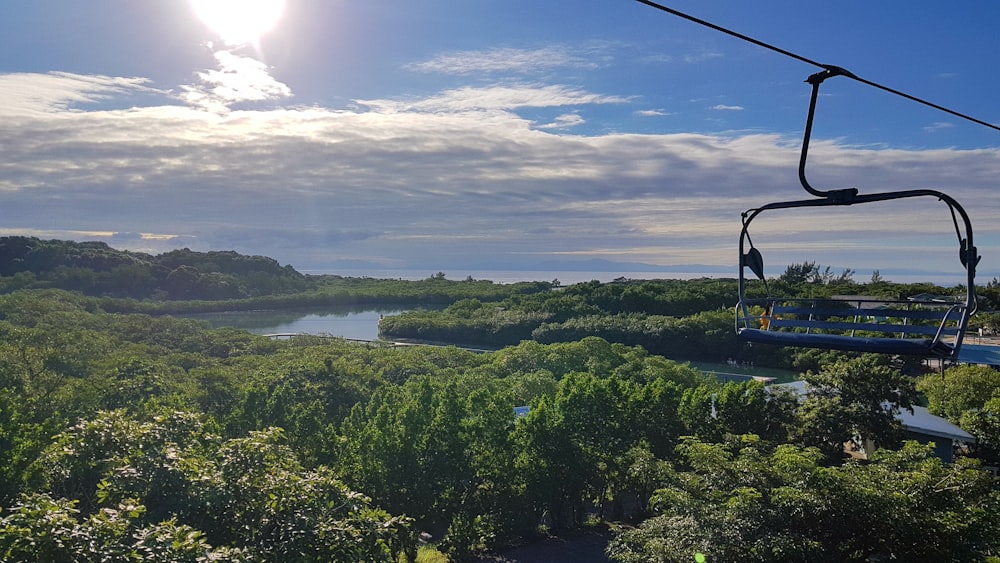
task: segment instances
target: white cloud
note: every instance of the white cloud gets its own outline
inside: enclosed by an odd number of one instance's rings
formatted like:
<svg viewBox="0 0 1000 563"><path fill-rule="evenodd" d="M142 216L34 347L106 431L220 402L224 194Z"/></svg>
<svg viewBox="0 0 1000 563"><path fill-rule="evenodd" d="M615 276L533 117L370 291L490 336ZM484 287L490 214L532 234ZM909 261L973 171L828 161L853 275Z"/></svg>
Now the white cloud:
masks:
<svg viewBox="0 0 1000 563"><path fill-rule="evenodd" d="M524 84L513 85L494 85L483 87L467 87L446 91L438 95L416 100L359 100L358 103L382 112L404 112L409 111L458 113L458 112L499 110L508 111L529 107L538 108L596 104L619 104L628 102L630 98L592 93L581 89L558 85Z"/></svg>
<svg viewBox="0 0 1000 563"><path fill-rule="evenodd" d="M658 109L649 109L647 110L639 110L634 112L635 115L642 117L653 117L668 116L673 113Z"/></svg>
<svg viewBox="0 0 1000 563"><path fill-rule="evenodd" d="M735 105L729 105L719 104L711 107L711 109L719 111L742 111L745 109L743 106Z"/></svg>
<svg viewBox="0 0 1000 563"><path fill-rule="evenodd" d="M939 131L949 129L954 127L954 123L944 122L936 122L923 128L925 132L933 133Z"/></svg>
<svg viewBox="0 0 1000 563"><path fill-rule="evenodd" d="M698 53L688 54L683 57L684 62L693 64L702 63L711 60L721 58L724 56L721 52L713 51L703 51Z"/></svg>
<svg viewBox="0 0 1000 563"><path fill-rule="evenodd" d="M536 125L535 127L541 129L563 129L575 127L586 122L579 114L571 113L557 116L553 122L549 123Z"/></svg>
<svg viewBox="0 0 1000 563"><path fill-rule="evenodd" d="M142 80L100 77L75 79L35 98L45 111L0 121L0 191L5 195L0 220L9 233L105 233L108 241L141 249L183 246L266 254L301 268L320 268L334 260L361 257L379 263L443 269L457 263L478 263L527 252L543 255L618 256L655 263L733 264L741 210L772 201L807 197L797 185L798 139L758 134L561 134L561 127L579 123L578 106L625 103L626 99L562 86L526 84L450 90L424 99L368 101L351 111L311 108L240 110L214 114L189 107L156 105L127 109L81 109L64 101L83 91L96 95L147 87ZM986 271L997 271L1000 228L992 220L1000 211L995 179L1000 173L1000 151L871 149L818 139L811 148L810 179L819 188L859 185L863 192L922 187L941 188L971 207ZM956 255L949 220L907 203L886 206L873 215L851 208L832 219L810 213L789 215L761 234L761 243L774 236L783 243L767 264L807 260L864 271L890 268L878 259L888 256L904 265L923 254ZM514 110L533 108L567 108L545 130ZM913 244L923 240L932 225L944 231L914 255ZM45 83L46 75L17 77L21 84ZM0 108L22 100L3 89Z"/></svg>
<svg viewBox="0 0 1000 563"><path fill-rule="evenodd" d="M462 51L443 54L422 62L406 65L406 69L419 72L459 75L477 75L499 73L536 74L558 68L594 68L598 67L593 58L584 58L574 54L566 46L552 45L536 49L499 48L475 51Z"/></svg>
<svg viewBox="0 0 1000 563"><path fill-rule="evenodd" d="M675 57L671 55L662 53L658 53L654 54L645 54L640 57L641 61L648 64L666 64L676 61Z"/></svg>
<svg viewBox="0 0 1000 563"><path fill-rule="evenodd" d="M225 112L234 104L241 102L255 102L288 98L292 93L290 88L270 75L267 65L255 59L237 54L233 51L224 50L213 53L219 68L198 72L198 83L182 87L181 99L193 106L214 112Z"/></svg>
<svg viewBox="0 0 1000 563"><path fill-rule="evenodd" d="M148 86L149 81L143 78L133 77L114 77L98 75L83 75L60 72L52 72L43 74L23 73L0 74L0 116L12 116L45 113L49 114L71 110L84 111L86 105L99 103L115 97L123 97L137 93L154 93L158 91Z"/></svg>

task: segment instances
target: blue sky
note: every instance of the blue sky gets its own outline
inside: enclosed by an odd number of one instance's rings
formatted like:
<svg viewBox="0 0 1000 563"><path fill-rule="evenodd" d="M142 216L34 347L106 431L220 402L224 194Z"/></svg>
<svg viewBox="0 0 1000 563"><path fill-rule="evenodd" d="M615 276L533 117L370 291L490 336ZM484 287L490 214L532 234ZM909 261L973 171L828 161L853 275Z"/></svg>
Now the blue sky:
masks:
<svg viewBox="0 0 1000 563"><path fill-rule="evenodd" d="M273 29L246 43L227 41L184 0L41 0L8 2L0 26L0 233L109 242L114 247L156 252L183 247L268 255L302 270L415 269L458 277L486 266L508 269L549 261L600 259L671 266L705 265L734 276L741 211L767 202L807 197L797 184L797 161L809 92L805 77L819 69L628 0L426 0L421 2L288 0ZM946 4L921 0L816 4L788 1L731 2L679 0L666 5L824 63L842 66L867 79L997 124L1000 4L985 0ZM824 83L810 155L809 177L820 188L856 186L865 192L926 187L946 191L966 206L975 225L982 284L1000 273L1000 133L841 77ZM874 271L961 280L954 229L943 204L921 201L777 215L755 237L774 276L790 262L810 261L855 271L862 282Z"/></svg>

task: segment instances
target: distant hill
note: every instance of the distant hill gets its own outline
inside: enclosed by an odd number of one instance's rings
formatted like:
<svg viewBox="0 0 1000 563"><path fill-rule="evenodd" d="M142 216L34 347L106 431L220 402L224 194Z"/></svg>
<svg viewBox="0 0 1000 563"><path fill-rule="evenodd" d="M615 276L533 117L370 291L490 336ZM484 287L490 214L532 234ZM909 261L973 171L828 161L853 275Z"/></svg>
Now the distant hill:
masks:
<svg viewBox="0 0 1000 563"><path fill-rule="evenodd" d="M140 298L173 299L233 299L302 291L311 285L305 276L290 266L281 266L276 260L262 256L247 256L231 251L196 252L185 248L157 255L115 249L102 242L79 242L14 236L0 238L0 289L7 291L24 288L56 288L82 292L89 295Z"/></svg>

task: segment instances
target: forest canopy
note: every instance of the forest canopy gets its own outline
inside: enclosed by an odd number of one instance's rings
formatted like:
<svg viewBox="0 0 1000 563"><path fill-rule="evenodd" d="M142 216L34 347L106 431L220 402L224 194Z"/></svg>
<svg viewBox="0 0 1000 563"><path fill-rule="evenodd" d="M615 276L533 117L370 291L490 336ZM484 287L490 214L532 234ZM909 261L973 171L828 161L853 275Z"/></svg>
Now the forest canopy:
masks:
<svg viewBox="0 0 1000 563"><path fill-rule="evenodd" d="M688 561L699 552L711 561L982 560L1000 555L1000 489L983 464L994 464L1000 383L987 368L958 367L914 381L890 357L835 354L776 355L808 365L806 398L754 381L727 383L655 351L706 347L732 335L722 326L727 281L580 284L560 289L522 286L503 296L489 294L498 284L432 279L414 285L421 291L438 286L452 304L440 319L481 319L455 335L507 315L513 328L546 317L527 337L482 354L447 346L399 346L306 336L281 341L171 316L134 313L144 302L42 287L0 293L0 559L15 561L415 561L422 537L452 562L575 528L598 525L614 531L608 554L618 561ZM931 447L905 441L894 416L926 397L931 410L967 427L984 445L948 465L934 456ZM879 452L866 462L847 455L859 432L879 443ZM646 342L622 341L634 327L664 327ZM560 335L542 339L540 327Z"/></svg>

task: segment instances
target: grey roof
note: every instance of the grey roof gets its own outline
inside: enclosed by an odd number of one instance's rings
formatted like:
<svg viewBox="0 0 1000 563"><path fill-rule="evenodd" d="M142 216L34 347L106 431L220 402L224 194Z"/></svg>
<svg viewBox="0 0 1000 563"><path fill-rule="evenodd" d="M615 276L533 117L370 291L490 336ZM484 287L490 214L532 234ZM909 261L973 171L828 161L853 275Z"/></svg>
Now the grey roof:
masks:
<svg viewBox="0 0 1000 563"><path fill-rule="evenodd" d="M792 390L800 397L806 394L807 382L803 380L798 380L790 382L770 385L770 388L779 389Z"/></svg>
<svg viewBox="0 0 1000 563"><path fill-rule="evenodd" d="M958 361L964 363L996 366L1000 365L1000 346L986 345L962 344L958 357Z"/></svg>
<svg viewBox="0 0 1000 563"><path fill-rule="evenodd" d="M901 411L897 416L907 430L927 435L966 442L976 441L974 437L946 419L930 414L926 407L914 406L912 415L908 410Z"/></svg>

